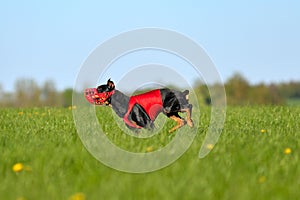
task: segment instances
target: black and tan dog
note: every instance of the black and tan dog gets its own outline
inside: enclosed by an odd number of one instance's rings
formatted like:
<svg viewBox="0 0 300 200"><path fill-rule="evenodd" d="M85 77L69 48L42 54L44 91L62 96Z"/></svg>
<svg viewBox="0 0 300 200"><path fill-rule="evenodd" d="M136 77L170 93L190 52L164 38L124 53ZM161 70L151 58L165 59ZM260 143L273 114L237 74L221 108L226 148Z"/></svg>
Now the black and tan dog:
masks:
<svg viewBox="0 0 300 200"><path fill-rule="evenodd" d="M167 88L154 90L141 94L129 97L124 94L118 90L116 90L113 82L109 79L105 85L101 85L96 88L91 88L85 89L84 95L87 100L91 103L95 105L107 105L111 106L118 116L123 119L128 128L136 130L141 128L154 129L154 121L160 112L164 113L168 117L172 119L177 122L176 126L169 130L169 132L172 132L183 126L187 124L191 127L193 127L193 122L191 118L192 110L192 105L188 101L188 96L189 92L187 89L183 92L172 90ZM178 112L186 112L187 116L186 120L179 116Z"/></svg>

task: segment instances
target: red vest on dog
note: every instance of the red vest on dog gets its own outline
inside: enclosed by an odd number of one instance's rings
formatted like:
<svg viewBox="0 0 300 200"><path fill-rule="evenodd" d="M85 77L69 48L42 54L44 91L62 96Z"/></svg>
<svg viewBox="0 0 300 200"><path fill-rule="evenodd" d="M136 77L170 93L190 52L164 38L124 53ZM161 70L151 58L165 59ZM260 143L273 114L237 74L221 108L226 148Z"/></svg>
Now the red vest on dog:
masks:
<svg viewBox="0 0 300 200"><path fill-rule="evenodd" d="M128 120L128 117L131 111L135 104L139 104L145 111L151 120L154 121L159 113L162 111L163 107L162 99L161 94L159 89L155 90L153 90L139 95L133 96L131 96L129 101L127 113L124 115L123 119L126 124L134 128L142 128Z"/></svg>

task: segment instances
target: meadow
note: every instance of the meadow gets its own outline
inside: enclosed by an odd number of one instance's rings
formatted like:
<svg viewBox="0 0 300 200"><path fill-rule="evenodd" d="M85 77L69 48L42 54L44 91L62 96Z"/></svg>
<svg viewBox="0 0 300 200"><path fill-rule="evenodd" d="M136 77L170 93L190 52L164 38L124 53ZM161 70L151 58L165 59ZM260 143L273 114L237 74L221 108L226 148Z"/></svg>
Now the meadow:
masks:
<svg viewBox="0 0 300 200"><path fill-rule="evenodd" d="M243 107L228 107L226 120L222 135L210 154L201 160L197 157L209 124L210 116L210 109L206 107L201 108L201 119L195 140L185 154L171 165L155 172L140 174L133 174L117 171L104 165L97 160L86 150L77 134L73 119L72 110L77 108L30 108L26 109L8 108L1 108L0 114L0 199L11 200L60 199L64 200L123 199L241 199L300 199L299 135L300 131L300 107L294 106L247 106ZM168 121L156 140L141 145L136 138L132 138L117 129L111 122L114 118L108 107L97 110L99 120L104 127L110 140L126 149L141 152L152 151L169 142L174 137L165 131L174 125L172 121Z"/></svg>

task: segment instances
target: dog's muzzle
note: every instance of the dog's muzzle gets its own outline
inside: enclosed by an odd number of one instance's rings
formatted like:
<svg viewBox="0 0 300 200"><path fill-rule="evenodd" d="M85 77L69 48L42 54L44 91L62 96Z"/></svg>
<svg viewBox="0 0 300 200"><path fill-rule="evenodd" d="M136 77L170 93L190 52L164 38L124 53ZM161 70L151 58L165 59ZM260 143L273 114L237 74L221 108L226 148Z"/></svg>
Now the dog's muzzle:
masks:
<svg viewBox="0 0 300 200"><path fill-rule="evenodd" d="M114 91L98 93L97 89L95 88L88 88L84 90L84 95L88 102L95 105L100 105L107 104L108 99L113 95Z"/></svg>

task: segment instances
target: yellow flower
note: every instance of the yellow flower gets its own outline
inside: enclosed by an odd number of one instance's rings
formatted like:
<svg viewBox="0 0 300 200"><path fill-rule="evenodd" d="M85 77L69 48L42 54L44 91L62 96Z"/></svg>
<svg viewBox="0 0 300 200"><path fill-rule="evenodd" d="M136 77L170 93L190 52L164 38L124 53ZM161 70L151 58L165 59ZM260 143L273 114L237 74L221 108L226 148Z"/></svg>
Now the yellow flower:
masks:
<svg viewBox="0 0 300 200"><path fill-rule="evenodd" d="M264 176L260 176L258 180L259 183L264 183L266 181L266 177Z"/></svg>
<svg viewBox="0 0 300 200"><path fill-rule="evenodd" d="M265 129L261 129L261 133L266 133L266 130Z"/></svg>
<svg viewBox="0 0 300 200"><path fill-rule="evenodd" d="M207 149L212 150L214 147L214 145L212 144L207 144L206 147Z"/></svg>
<svg viewBox="0 0 300 200"><path fill-rule="evenodd" d="M22 163L15 163L17 164L13 165L12 169L14 172L18 172L22 171L24 167Z"/></svg>
<svg viewBox="0 0 300 200"><path fill-rule="evenodd" d="M292 152L291 148L286 148L284 151L285 154L287 155L291 153Z"/></svg>
<svg viewBox="0 0 300 200"><path fill-rule="evenodd" d="M71 200L85 200L86 199L84 194L82 193L77 193L73 195L68 199Z"/></svg>
<svg viewBox="0 0 300 200"><path fill-rule="evenodd" d="M69 106L68 109L70 110L74 110L78 107L74 106Z"/></svg>
<svg viewBox="0 0 300 200"><path fill-rule="evenodd" d="M17 114L19 115L23 115L25 113L22 111Z"/></svg>
<svg viewBox="0 0 300 200"><path fill-rule="evenodd" d="M27 200L23 197L19 197L15 200Z"/></svg>
<svg viewBox="0 0 300 200"><path fill-rule="evenodd" d="M152 152L153 151L153 147L152 146L148 146L150 147L147 147L146 152Z"/></svg>

